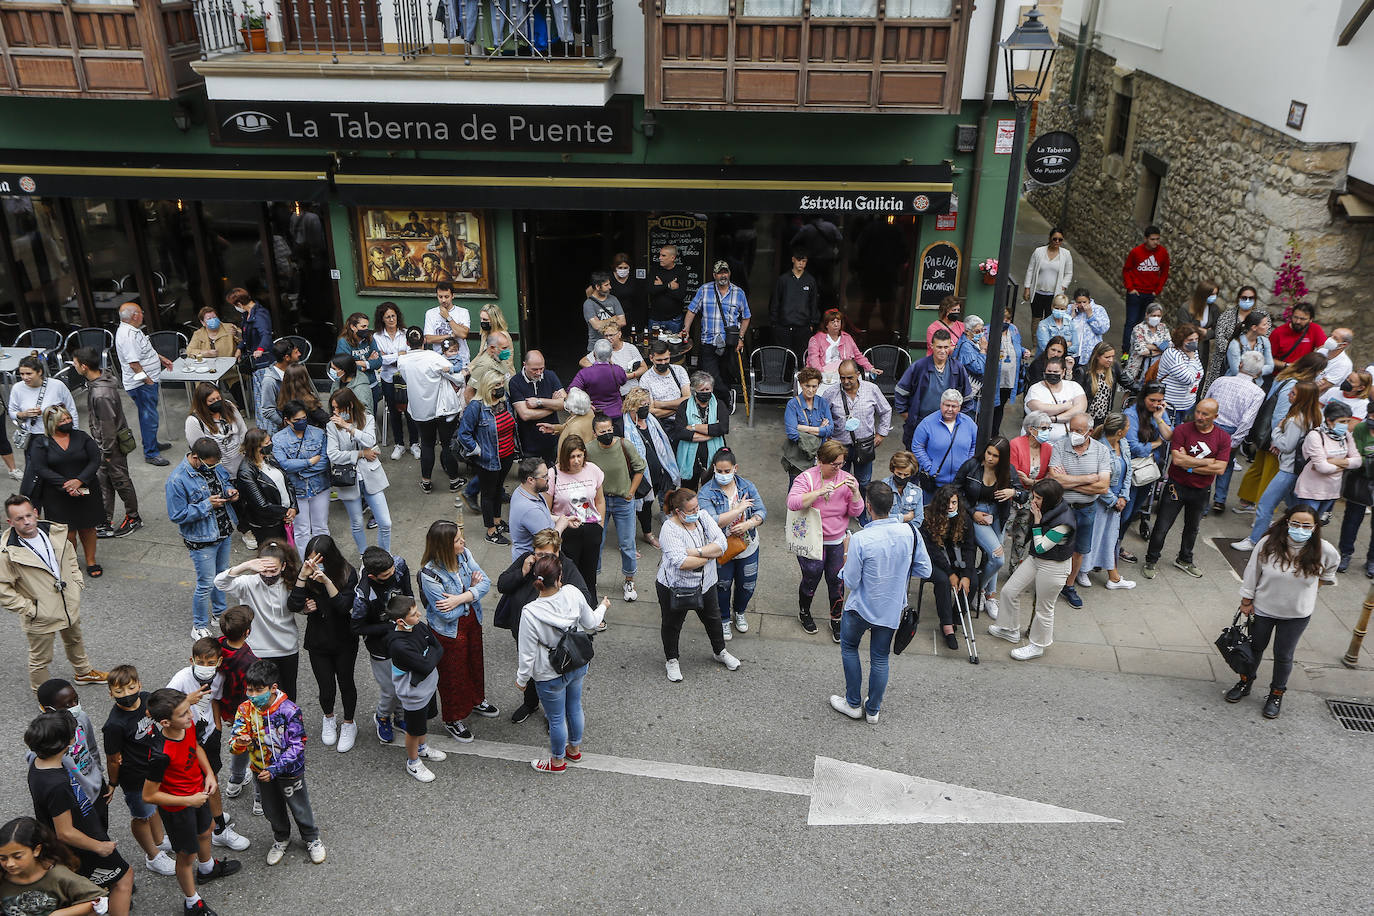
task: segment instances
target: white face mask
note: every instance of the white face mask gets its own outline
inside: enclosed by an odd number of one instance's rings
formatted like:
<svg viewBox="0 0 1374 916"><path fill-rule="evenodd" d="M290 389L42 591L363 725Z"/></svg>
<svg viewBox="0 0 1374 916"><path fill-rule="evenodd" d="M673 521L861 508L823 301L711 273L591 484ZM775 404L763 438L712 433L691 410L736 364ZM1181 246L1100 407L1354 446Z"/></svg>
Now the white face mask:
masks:
<svg viewBox="0 0 1374 916"><path fill-rule="evenodd" d="M630 271L629 267L616 268L615 273L616 277L623 280L629 276Z"/></svg>
<svg viewBox="0 0 1374 916"><path fill-rule="evenodd" d="M1148 316L1146 320L1148 326L1155 327L1159 325L1161 320L1161 316Z"/></svg>
<svg viewBox="0 0 1374 916"><path fill-rule="evenodd" d="M218 670L216 666L192 665L193 675L198 682L205 683L209 683L213 678Z"/></svg>
<svg viewBox="0 0 1374 916"><path fill-rule="evenodd" d="M1088 436L1077 432L1071 432L1069 436L1070 442L1075 447L1080 446L1086 442Z"/></svg>

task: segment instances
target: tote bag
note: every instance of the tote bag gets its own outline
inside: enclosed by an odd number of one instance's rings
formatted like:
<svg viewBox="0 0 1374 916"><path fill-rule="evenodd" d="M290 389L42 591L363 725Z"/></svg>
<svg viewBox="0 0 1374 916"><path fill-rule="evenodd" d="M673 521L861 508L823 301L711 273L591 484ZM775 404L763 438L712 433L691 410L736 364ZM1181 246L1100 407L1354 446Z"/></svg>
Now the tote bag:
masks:
<svg viewBox="0 0 1374 916"><path fill-rule="evenodd" d="M802 510L788 509L786 523L786 543L788 551L802 558L820 561L823 557L823 546L822 523L819 509L813 507Z"/></svg>

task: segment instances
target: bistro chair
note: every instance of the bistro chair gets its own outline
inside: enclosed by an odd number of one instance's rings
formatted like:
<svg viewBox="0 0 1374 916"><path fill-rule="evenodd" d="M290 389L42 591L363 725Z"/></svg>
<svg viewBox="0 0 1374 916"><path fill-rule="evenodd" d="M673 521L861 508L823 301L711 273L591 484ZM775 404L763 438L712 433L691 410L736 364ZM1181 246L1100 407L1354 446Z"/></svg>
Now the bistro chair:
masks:
<svg viewBox="0 0 1374 916"><path fill-rule="evenodd" d="M863 355L876 369L882 370L882 375L877 376L874 382L889 401L894 397L897 384L911 361L910 353L904 348L887 344L870 347Z"/></svg>
<svg viewBox="0 0 1374 916"><path fill-rule="evenodd" d="M29 347L42 352L49 367L50 371L58 366L64 349L64 341L60 332L47 328L34 328L20 333L14 342L15 347Z"/></svg>
<svg viewBox="0 0 1374 916"><path fill-rule="evenodd" d="M797 368L795 355L787 348L779 346L764 346L754 350L750 356L749 413L749 427L753 426L756 413L754 405L757 399L766 398L786 401L793 396Z"/></svg>
<svg viewBox="0 0 1374 916"><path fill-rule="evenodd" d="M109 354L114 346L114 336L108 329L87 327L72 332L68 334L65 342L64 351L69 353L79 347L91 347L101 354L100 369L109 368L110 363Z"/></svg>
<svg viewBox="0 0 1374 916"><path fill-rule="evenodd" d="M162 330L148 335L150 342L159 356L174 361L183 355L188 345L188 338L179 331L169 330Z"/></svg>
<svg viewBox="0 0 1374 916"><path fill-rule="evenodd" d="M313 353L313 347L310 341L305 337L298 335L285 335L277 340L288 340L294 343L301 353L301 362L305 364L309 362Z"/></svg>

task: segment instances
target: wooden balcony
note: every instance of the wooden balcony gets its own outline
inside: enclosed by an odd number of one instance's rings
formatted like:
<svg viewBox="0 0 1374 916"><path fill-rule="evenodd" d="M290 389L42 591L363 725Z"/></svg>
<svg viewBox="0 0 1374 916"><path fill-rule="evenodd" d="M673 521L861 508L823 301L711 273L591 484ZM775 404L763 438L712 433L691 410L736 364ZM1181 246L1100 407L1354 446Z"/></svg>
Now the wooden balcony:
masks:
<svg viewBox="0 0 1374 916"><path fill-rule="evenodd" d="M700 108L738 110L846 111L943 113L958 109L972 0L903 0L901 17L893 15L900 3L883 0L832 0L762 1L754 9L791 12L797 15L750 15L749 0L655 0L647 20L647 57L646 104L652 108ZM694 5L702 14L682 12Z"/></svg>
<svg viewBox="0 0 1374 916"><path fill-rule="evenodd" d="M171 99L203 82L189 64L200 55L191 0L136 0L126 3L40 2L0 0L0 95L137 99Z"/></svg>

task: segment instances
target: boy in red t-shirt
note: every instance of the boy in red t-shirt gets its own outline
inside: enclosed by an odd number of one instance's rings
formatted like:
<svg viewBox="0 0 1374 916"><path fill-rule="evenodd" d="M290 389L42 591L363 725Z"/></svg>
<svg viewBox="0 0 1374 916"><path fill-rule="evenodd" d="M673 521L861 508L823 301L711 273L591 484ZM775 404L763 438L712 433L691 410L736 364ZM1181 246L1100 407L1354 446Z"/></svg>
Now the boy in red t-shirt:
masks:
<svg viewBox="0 0 1374 916"><path fill-rule="evenodd" d="M189 696L169 687L152 692L148 700L148 714L159 726L161 733L152 743L143 795L145 801L158 806L165 830L176 858L176 876L185 899L184 913L215 916L198 894L197 884L236 873L242 868L239 860L213 859L211 851L212 819L208 799L217 787L205 753L197 741Z"/></svg>

